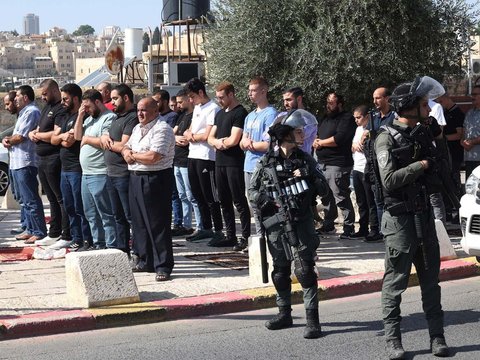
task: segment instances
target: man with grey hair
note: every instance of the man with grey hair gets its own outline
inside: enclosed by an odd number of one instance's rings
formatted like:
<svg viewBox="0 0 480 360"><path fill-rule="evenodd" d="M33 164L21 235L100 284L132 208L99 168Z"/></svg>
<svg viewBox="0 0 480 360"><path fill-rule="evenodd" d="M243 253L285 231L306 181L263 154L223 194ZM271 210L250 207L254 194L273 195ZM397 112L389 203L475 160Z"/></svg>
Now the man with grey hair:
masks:
<svg viewBox="0 0 480 360"><path fill-rule="evenodd" d="M139 123L133 130L132 134L122 151L122 155L126 162L130 171L129 198L132 219L133 243L132 271L137 272L156 272L155 281L169 281L174 264L171 229L170 228L172 207L171 202L171 196L173 185L173 164L175 141L173 130L165 121L161 121L156 101L152 98L144 98L137 104L137 112Z"/></svg>

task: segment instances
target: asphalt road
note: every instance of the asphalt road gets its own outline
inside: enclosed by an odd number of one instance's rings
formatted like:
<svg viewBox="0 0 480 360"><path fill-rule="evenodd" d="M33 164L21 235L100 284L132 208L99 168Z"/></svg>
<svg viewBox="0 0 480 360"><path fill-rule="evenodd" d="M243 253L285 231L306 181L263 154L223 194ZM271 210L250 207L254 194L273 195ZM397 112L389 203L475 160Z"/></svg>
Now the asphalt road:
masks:
<svg viewBox="0 0 480 360"><path fill-rule="evenodd" d="M301 338L305 321L303 307L294 306L294 328L277 331L267 331L262 324L277 310L270 309L154 324L6 341L0 342L0 359L70 360L75 359L161 359L322 359L332 360L341 359L385 359L382 325L380 318L380 293L321 302L320 307L322 327L325 337L313 341ZM480 359L480 277L442 283L443 305L445 312L447 342L450 346L454 359ZM403 317L403 342L409 359L430 359L428 334L420 302L419 287L408 289L404 296L402 309Z"/></svg>

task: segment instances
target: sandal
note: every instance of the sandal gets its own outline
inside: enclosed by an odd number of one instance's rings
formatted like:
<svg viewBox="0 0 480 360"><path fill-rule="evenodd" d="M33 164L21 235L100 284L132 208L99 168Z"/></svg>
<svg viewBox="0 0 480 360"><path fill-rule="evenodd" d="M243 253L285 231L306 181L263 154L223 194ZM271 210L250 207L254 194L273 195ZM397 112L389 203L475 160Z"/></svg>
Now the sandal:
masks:
<svg viewBox="0 0 480 360"><path fill-rule="evenodd" d="M170 280L170 276L169 274L162 272L156 273L155 280L160 282L162 281L166 281Z"/></svg>

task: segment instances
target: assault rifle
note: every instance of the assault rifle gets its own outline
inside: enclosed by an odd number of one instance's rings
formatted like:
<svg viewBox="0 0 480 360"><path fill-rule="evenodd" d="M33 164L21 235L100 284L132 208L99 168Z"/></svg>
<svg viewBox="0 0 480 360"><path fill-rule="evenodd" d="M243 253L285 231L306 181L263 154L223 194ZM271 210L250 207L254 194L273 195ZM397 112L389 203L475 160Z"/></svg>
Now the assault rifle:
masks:
<svg viewBox="0 0 480 360"><path fill-rule="evenodd" d="M273 184L276 196L274 199L278 207L277 213L269 217L263 221L263 227L267 230L276 225L280 225L282 227L283 231L280 237L286 257L289 261L293 261L293 255L291 247L298 248L299 244L299 241L293 226L294 217L294 213L297 207L296 205L296 201L293 194L281 186L278 176L274 159L272 158L264 169L270 176L273 181Z"/></svg>
<svg viewBox="0 0 480 360"><path fill-rule="evenodd" d="M426 158L431 160L429 165L433 167L427 171L426 181L427 183L439 188L447 195L453 207L459 209L461 204L456 196L456 187L451 175L452 175L448 160L445 156L440 156L438 149L435 145L435 140L431 132L427 126L419 123L415 127L411 132L410 135L415 142L420 146L421 156L424 160Z"/></svg>

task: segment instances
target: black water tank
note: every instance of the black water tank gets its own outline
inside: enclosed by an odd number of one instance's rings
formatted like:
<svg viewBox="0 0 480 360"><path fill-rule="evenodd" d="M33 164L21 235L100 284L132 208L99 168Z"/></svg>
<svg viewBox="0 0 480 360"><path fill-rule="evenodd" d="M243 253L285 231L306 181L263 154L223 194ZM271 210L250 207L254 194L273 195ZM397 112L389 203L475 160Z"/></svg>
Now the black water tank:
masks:
<svg viewBox="0 0 480 360"><path fill-rule="evenodd" d="M180 19L179 18L179 1L182 4L181 15L182 20L190 18L194 19L198 19L202 17L207 15L210 10L210 0L163 0L162 19L163 22L168 22Z"/></svg>

